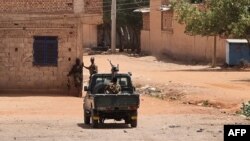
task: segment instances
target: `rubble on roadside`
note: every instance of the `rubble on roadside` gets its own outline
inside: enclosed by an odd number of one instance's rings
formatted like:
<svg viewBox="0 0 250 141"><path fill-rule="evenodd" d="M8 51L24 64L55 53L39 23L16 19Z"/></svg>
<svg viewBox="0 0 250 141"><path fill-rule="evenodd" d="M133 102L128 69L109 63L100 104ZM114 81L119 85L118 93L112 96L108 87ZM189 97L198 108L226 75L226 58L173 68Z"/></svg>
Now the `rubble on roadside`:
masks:
<svg viewBox="0 0 250 141"><path fill-rule="evenodd" d="M189 90L188 91L188 86L182 85L184 84L172 83L170 80L167 84L163 85L159 85L153 86L148 84L144 85L138 85L137 90L137 92L143 95L148 95L154 97L160 98L160 99L173 101L176 100L180 100L187 94Z"/></svg>

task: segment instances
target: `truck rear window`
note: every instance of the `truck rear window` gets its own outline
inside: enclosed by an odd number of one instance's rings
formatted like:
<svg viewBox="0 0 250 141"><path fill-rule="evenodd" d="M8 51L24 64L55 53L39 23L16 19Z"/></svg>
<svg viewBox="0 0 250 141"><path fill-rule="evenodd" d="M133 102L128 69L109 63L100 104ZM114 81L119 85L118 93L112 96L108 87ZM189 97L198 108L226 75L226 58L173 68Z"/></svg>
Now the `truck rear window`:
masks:
<svg viewBox="0 0 250 141"><path fill-rule="evenodd" d="M91 84L91 88L92 94L101 93L105 93L101 91L96 92L98 91L96 91L97 87L100 87L104 85L108 85L111 81L111 77L107 77L108 76L104 77L97 77L92 79ZM133 90L130 78L125 76L121 76L119 77L118 75L117 80L117 81L120 85L122 89L122 93L123 92L125 91L130 93L134 91Z"/></svg>

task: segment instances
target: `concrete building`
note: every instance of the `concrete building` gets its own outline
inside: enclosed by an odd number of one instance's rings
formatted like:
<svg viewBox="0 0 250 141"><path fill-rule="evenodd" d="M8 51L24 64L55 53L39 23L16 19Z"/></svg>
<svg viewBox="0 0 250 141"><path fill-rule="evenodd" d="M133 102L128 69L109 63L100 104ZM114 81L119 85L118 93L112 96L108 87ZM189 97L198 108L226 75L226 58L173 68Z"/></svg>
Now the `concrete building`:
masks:
<svg viewBox="0 0 250 141"><path fill-rule="evenodd" d="M74 63L76 58L82 58L83 50L84 47L96 46L97 42L97 26L102 23L102 12L103 0L10 0L0 0L0 91L17 89L28 90L54 90L67 91L67 74Z"/></svg>
<svg viewBox="0 0 250 141"><path fill-rule="evenodd" d="M211 61L213 50L214 39L215 38L211 37L191 36L184 33L185 29L185 25L179 23L175 20L175 16L173 11L164 9L163 5L167 5L169 1L165 0L150 0L150 9L143 11L143 28L141 32L141 45L142 51L146 51L155 55L160 55L165 54L179 60L206 62ZM222 61L220 62L225 62L226 51L225 50L225 39L217 38L217 60Z"/></svg>

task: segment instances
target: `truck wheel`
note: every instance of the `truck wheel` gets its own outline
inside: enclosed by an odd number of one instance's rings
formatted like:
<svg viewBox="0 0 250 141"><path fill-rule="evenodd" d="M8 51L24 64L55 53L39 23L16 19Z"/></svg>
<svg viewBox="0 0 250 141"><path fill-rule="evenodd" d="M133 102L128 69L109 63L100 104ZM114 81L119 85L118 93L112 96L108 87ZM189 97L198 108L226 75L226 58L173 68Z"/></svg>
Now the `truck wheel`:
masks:
<svg viewBox="0 0 250 141"><path fill-rule="evenodd" d="M94 118L96 115L94 111L91 112L92 126L93 128L97 128L98 126L98 119L94 119Z"/></svg>
<svg viewBox="0 0 250 141"><path fill-rule="evenodd" d="M90 116L87 116L89 115L85 112L87 111L84 111L84 123L86 124L90 124Z"/></svg>
<svg viewBox="0 0 250 141"><path fill-rule="evenodd" d="M132 128L138 127L137 126L137 118L136 120L132 120L131 123L130 123Z"/></svg>
<svg viewBox="0 0 250 141"><path fill-rule="evenodd" d="M137 114L138 116L137 110L132 113L132 114L130 123L132 128L138 127L137 126Z"/></svg>
<svg viewBox="0 0 250 141"><path fill-rule="evenodd" d="M92 126L93 128L97 128L98 126L98 120L94 120L92 117Z"/></svg>
<svg viewBox="0 0 250 141"><path fill-rule="evenodd" d="M104 124L104 119L100 118L99 121L100 124Z"/></svg>
<svg viewBox="0 0 250 141"><path fill-rule="evenodd" d="M125 124L130 124L130 122L129 118L125 118Z"/></svg>

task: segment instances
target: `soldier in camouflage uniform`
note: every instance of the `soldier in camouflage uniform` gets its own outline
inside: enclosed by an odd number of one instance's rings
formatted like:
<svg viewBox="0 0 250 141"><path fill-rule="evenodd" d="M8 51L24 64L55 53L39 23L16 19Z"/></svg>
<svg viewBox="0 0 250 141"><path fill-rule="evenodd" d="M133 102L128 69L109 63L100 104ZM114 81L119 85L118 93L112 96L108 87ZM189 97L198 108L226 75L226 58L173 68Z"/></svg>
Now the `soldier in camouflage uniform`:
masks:
<svg viewBox="0 0 250 141"><path fill-rule="evenodd" d="M81 64L81 62L79 58L76 59L76 64L74 65L73 66L71 70L70 71L67 76L69 76L73 75L75 87L80 87L82 86L83 76L82 74L83 70L83 64Z"/></svg>
<svg viewBox="0 0 250 141"><path fill-rule="evenodd" d="M105 89L105 93L110 94L119 94L121 91L121 86L117 83L117 79L118 78L114 77L113 76L112 81L109 85L107 85Z"/></svg>
<svg viewBox="0 0 250 141"><path fill-rule="evenodd" d="M91 60L91 65L88 67L87 67L83 65L83 67L89 70L90 76L89 78L91 78L92 75L98 73L98 69L97 64L96 66L94 60L95 62L95 58L93 57L91 57L90 62Z"/></svg>

